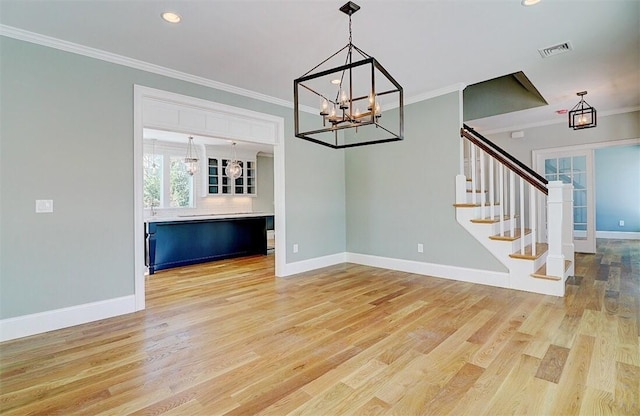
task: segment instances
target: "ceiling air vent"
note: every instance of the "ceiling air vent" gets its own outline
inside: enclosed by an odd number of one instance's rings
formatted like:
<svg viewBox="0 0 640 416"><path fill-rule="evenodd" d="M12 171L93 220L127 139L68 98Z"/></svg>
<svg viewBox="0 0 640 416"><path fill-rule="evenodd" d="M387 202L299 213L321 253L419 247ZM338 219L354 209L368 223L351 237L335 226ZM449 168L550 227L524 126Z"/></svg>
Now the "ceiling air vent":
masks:
<svg viewBox="0 0 640 416"><path fill-rule="evenodd" d="M537 50L543 58L545 58L574 50L571 44L568 40L567 42L562 43L547 47L539 49Z"/></svg>

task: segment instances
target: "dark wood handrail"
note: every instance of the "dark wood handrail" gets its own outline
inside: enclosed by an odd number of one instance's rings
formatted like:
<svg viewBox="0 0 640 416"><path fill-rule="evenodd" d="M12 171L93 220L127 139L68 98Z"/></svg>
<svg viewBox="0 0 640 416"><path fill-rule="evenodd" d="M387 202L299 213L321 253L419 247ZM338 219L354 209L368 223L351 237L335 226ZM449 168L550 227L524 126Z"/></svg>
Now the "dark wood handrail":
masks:
<svg viewBox="0 0 640 416"><path fill-rule="evenodd" d="M507 152L465 124L463 124L463 128L461 128L460 133L461 137L464 137L513 171L534 187L546 195L548 195L548 191L547 187L548 181L543 177L515 158Z"/></svg>

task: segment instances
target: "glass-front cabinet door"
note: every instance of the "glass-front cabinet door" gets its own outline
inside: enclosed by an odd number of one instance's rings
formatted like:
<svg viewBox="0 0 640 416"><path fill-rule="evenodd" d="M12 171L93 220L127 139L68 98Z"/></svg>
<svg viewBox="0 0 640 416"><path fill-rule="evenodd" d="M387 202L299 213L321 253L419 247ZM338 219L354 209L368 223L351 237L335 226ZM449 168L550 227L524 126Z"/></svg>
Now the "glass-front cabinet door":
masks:
<svg viewBox="0 0 640 416"><path fill-rule="evenodd" d="M245 168L243 161L238 161L238 163L242 169L242 173L241 176L235 179L234 188L234 194L239 195L245 194L244 184Z"/></svg>
<svg viewBox="0 0 640 416"><path fill-rule="evenodd" d="M219 194L220 185L220 175L219 164L218 159L208 158L208 194Z"/></svg>
<svg viewBox="0 0 640 416"><path fill-rule="evenodd" d="M256 195L256 161L246 161L246 190L248 195Z"/></svg>
<svg viewBox="0 0 640 416"><path fill-rule="evenodd" d="M217 158L208 158L208 172L207 181L208 187L207 191L209 195L244 195L255 196L257 193L257 176L256 161L249 160L243 161L238 161L242 169L242 175L234 180L225 175L225 169L232 160Z"/></svg>

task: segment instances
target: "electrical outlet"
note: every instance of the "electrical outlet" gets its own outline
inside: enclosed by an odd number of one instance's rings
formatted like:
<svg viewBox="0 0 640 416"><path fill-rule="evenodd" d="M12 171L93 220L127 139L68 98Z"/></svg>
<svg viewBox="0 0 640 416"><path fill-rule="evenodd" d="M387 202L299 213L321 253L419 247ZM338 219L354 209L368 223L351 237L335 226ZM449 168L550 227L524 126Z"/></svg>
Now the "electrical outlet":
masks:
<svg viewBox="0 0 640 416"><path fill-rule="evenodd" d="M624 220L619 220L619 226L622 227L626 224L625 223Z"/></svg>
<svg viewBox="0 0 640 416"><path fill-rule="evenodd" d="M293 244L293 253L298 253L298 248L299 250L298 244Z"/></svg>
<svg viewBox="0 0 640 416"><path fill-rule="evenodd" d="M424 247L422 243L418 243L417 245L417 249L418 253L423 253L424 251Z"/></svg>
<svg viewBox="0 0 640 416"><path fill-rule="evenodd" d="M36 200L35 207L35 212L38 213L52 213L53 211L53 200Z"/></svg>

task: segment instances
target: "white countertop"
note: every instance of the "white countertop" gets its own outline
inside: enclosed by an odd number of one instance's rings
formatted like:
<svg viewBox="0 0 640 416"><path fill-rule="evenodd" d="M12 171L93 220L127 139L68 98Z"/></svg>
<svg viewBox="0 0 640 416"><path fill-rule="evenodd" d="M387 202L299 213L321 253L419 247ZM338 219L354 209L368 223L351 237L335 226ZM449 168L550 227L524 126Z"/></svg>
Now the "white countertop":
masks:
<svg viewBox="0 0 640 416"><path fill-rule="evenodd" d="M187 214L175 216L155 216L149 217L144 220L146 223L155 222L165 222L186 221L203 220L216 219L239 218L273 216L273 213L259 212L253 212L249 213L238 213L216 214Z"/></svg>

